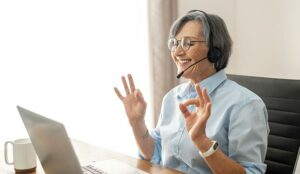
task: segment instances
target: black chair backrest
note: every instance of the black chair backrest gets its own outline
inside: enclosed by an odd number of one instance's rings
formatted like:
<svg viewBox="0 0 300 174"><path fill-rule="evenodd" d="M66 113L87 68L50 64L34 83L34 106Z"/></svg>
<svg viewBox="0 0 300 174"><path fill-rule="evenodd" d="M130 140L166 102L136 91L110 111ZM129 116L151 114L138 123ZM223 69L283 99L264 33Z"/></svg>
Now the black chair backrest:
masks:
<svg viewBox="0 0 300 174"><path fill-rule="evenodd" d="M270 133L268 137L268 147L265 162L267 165L267 174L292 174L300 144L300 80L277 79L260 77L233 75L229 74L228 78L236 82L252 91L262 98L262 99L266 105L268 112L268 121L270 128Z"/></svg>

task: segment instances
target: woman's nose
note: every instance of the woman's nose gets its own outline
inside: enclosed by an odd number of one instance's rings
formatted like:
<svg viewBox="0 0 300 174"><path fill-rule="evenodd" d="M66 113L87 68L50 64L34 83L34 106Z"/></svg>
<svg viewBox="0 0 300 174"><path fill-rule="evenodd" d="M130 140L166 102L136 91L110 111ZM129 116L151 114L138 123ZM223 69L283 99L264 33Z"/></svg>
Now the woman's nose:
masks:
<svg viewBox="0 0 300 174"><path fill-rule="evenodd" d="M173 53L176 57L176 55L181 55L185 53L184 49L179 45L180 46L176 47Z"/></svg>

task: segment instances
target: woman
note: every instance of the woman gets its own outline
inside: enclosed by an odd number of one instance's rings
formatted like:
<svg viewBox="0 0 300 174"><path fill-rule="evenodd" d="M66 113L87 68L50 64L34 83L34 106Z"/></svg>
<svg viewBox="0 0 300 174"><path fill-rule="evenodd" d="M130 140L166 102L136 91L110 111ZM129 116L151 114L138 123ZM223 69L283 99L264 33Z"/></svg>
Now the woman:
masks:
<svg viewBox="0 0 300 174"><path fill-rule="evenodd" d="M267 148L267 137L269 132L266 107L263 102L257 95L227 78L224 69L227 65L231 50L232 42L224 22L220 17L197 10L193 10L176 20L170 30L168 46L173 60L178 68L179 75L189 80L189 81L178 86L169 91L163 99L160 117L156 128L149 133L144 118L147 105L140 91L135 88L132 76L128 74L128 83L124 76L122 80L126 94L124 97L116 87L115 92L123 103L142 158L163 166L173 168L188 173L199 173L203 174L212 173L232 174L255 173L264 173L266 169L264 162Z"/></svg>

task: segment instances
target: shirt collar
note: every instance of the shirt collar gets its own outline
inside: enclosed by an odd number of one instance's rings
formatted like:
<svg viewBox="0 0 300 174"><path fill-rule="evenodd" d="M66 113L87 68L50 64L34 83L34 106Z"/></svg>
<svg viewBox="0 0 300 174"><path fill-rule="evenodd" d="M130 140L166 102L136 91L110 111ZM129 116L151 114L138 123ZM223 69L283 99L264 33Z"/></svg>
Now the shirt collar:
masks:
<svg viewBox="0 0 300 174"><path fill-rule="evenodd" d="M220 70L202 81L199 83L197 84L200 84L201 89L205 87L209 95L210 95L212 91L218 87L223 81L227 79L227 77L224 70ZM178 98L190 97L194 97L198 95L197 94L194 86L191 82L187 82L187 83L182 85L178 88L177 93Z"/></svg>

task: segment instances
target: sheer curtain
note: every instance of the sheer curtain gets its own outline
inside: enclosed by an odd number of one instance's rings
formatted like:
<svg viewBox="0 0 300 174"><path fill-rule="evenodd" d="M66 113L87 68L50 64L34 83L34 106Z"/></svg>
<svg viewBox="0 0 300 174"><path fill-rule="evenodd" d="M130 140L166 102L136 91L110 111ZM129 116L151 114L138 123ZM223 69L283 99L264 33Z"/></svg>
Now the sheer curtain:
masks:
<svg viewBox="0 0 300 174"><path fill-rule="evenodd" d="M4 141L28 136L16 108L16 104L50 118L64 123L70 137L136 156L136 145L122 105L112 89L116 85L123 93L123 89L120 76L132 73L137 87L142 90L145 98L150 99L149 80L144 78L149 76L147 25L147 0L120 0L112 1L84 0L58 0L46 1L32 0L24 1L0 1L0 8L0 139L1 145Z"/></svg>
<svg viewBox="0 0 300 174"><path fill-rule="evenodd" d="M151 85L152 87L151 92L153 107L153 126L155 126L158 120L161 107L161 103L164 95L172 88L178 83L176 76L177 70L172 60L169 52L167 46L168 35L170 27L174 21L177 17L177 0L148 0L149 16L149 49L150 71Z"/></svg>

